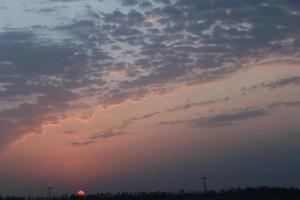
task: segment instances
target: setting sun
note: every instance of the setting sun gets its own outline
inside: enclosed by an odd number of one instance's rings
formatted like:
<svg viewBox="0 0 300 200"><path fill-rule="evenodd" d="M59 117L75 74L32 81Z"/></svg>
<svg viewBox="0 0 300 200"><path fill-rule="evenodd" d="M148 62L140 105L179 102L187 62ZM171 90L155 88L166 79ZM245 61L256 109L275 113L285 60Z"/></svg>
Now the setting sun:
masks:
<svg viewBox="0 0 300 200"><path fill-rule="evenodd" d="M77 196L81 197L85 196L86 192L84 190L80 190L78 191L77 192Z"/></svg>

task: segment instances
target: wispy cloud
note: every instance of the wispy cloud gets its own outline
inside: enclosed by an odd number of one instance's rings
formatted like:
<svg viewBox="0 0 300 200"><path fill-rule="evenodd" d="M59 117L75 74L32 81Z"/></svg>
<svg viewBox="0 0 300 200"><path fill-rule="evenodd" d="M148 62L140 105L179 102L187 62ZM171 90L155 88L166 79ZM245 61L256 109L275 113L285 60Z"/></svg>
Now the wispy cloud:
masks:
<svg viewBox="0 0 300 200"><path fill-rule="evenodd" d="M170 125L183 124L187 124L193 127L200 127L211 128L216 127L231 126L236 124L237 122L249 119L265 116L266 114L265 110L261 109L256 109L252 110L246 109L241 111L222 114L220 114L210 117L203 117L185 120L181 120L171 121L160 122L159 125Z"/></svg>
<svg viewBox="0 0 300 200"><path fill-rule="evenodd" d="M261 117L266 115L266 111L262 109L251 110L247 110L247 109L242 111L224 114L220 114L212 117L204 118L198 120L194 120L192 123L192 126L197 127L213 127L226 126L235 125L237 122L250 119L255 118Z"/></svg>
<svg viewBox="0 0 300 200"><path fill-rule="evenodd" d="M258 89L268 89L272 90L291 85L300 85L300 77L298 76L291 76L293 77L284 78L271 81L265 82L251 86L252 87L244 87L243 86L242 91L244 94L248 92L252 92Z"/></svg>
<svg viewBox="0 0 300 200"><path fill-rule="evenodd" d="M91 140L87 140L89 141L75 142L69 143L73 146L85 146L95 143L95 141Z"/></svg>
<svg viewBox="0 0 300 200"><path fill-rule="evenodd" d="M209 117L203 117L195 118L184 120L180 120L166 121L158 123L158 125L169 125L186 124L192 127L198 127L211 128L228 126L232 126L237 124L238 122L257 118L265 116L269 114L270 114L270 110L278 107L285 106L298 106L300 105L300 101L291 101L289 102L279 102L273 103L262 108L243 108L231 111L226 113L222 113Z"/></svg>
<svg viewBox="0 0 300 200"><path fill-rule="evenodd" d="M144 120L155 117L162 114L166 114L175 112L184 111L195 107L214 104L226 101L230 99L227 97L220 100L213 100L197 102L193 102L187 101L187 103L183 105L176 106L162 111L158 111L145 114L141 116L133 117L123 121L122 122L121 124L115 127L100 131L97 133L92 134L86 141L82 142L76 142L74 143L78 145L74 145L72 142L71 145L75 146L79 146L77 143L82 144L80 143L84 143L85 144L80 146L88 146L87 145L96 143L98 140L105 139L121 135L128 133L127 128L132 125L142 120ZM171 123L175 124L174 122Z"/></svg>

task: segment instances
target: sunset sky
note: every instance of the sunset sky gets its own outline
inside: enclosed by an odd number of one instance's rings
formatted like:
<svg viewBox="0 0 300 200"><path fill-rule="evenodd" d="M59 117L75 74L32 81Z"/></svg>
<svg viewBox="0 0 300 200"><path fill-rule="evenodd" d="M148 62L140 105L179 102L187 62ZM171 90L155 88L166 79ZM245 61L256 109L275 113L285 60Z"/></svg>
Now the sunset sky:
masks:
<svg viewBox="0 0 300 200"><path fill-rule="evenodd" d="M254 186L300 186L300 1L296 0L0 0L0 195L46 195L48 185L52 186L56 195L75 193L77 189L85 189L89 192L150 191L202 190L202 176L208 176L208 189Z"/></svg>

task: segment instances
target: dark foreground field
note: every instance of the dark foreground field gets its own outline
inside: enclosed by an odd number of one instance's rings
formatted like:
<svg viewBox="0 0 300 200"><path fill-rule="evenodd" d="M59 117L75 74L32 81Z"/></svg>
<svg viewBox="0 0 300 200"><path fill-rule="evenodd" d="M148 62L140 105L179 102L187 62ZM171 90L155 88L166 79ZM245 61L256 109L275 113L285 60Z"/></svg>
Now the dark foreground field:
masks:
<svg viewBox="0 0 300 200"><path fill-rule="evenodd" d="M257 188L248 188L242 189L238 188L236 189L222 190L218 192L214 191L209 191L205 193L195 191L187 192L183 190L176 192L147 192L129 193L125 192L121 193L105 193L89 194L85 197L81 197L74 195L65 195L58 197L52 197L51 200L296 200L300 200L300 190L296 188L280 188L261 187ZM49 200L49 197L11 197L13 196L1 197L0 195L0 200Z"/></svg>

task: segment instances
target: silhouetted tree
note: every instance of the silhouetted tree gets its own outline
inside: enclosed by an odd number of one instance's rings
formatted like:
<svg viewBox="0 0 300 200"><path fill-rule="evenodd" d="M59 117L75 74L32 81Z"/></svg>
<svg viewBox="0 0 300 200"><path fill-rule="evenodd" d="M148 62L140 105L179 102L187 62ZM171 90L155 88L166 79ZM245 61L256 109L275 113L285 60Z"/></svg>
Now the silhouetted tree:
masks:
<svg viewBox="0 0 300 200"><path fill-rule="evenodd" d="M63 195L59 197L53 197L53 200L296 200L300 200L300 190L296 188L285 188L263 187L256 188L247 188L243 189L239 188L233 188L226 190L220 190L219 192L213 191L201 192L193 191L187 192L183 190L180 190L176 192L162 192L158 191L154 192L132 192L110 193L105 193L89 194L83 198L75 195ZM21 197L8 196L3 198L0 195L0 200L24 200L27 198ZM47 197L31 197L30 200L47 200Z"/></svg>

